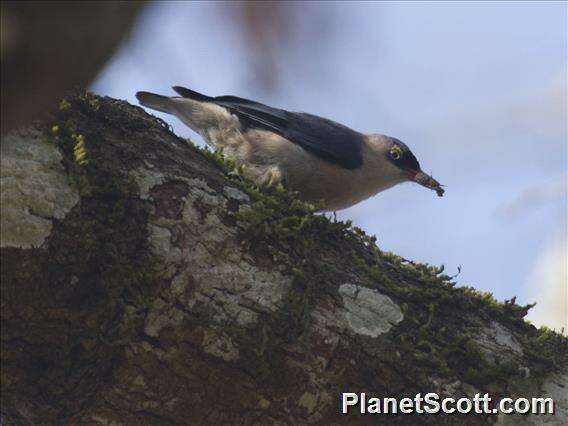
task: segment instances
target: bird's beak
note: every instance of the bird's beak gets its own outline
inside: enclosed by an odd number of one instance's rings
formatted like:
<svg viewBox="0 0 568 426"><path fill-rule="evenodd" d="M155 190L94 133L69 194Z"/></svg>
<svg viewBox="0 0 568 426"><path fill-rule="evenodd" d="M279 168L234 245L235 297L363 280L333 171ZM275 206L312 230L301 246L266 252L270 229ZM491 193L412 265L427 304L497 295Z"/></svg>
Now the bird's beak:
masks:
<svg viewBox="0 0 568 426"><path fill-rule="evenodd" d="M407 171L406 174L408 178L412 181L417 183L427 188L435 191L439 197L442 197L445 192L442 185L433 178L420 170L416 171Z"/></svg>

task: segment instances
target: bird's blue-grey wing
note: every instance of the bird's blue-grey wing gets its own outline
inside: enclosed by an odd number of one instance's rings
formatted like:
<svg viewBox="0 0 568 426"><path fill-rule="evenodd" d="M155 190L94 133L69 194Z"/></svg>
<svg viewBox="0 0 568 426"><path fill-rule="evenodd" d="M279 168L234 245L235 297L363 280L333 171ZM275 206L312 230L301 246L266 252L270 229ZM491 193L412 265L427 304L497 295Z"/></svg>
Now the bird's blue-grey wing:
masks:
<svg viewBox="0 0 568 426"><path fill-rule="evenodd" d="M309 151L321 158L346 168L352 169L362 166L362 153L363 135L347 127L328 119L305 113L293 112L275 108L250 100L233 96L209 97L181 87L173 87L182 96L198 100L213 102L226 108L238 117L245 128L259 128L268 130L278 134Z"/></svg>
<svg viewBox="0 0 568 426"><path fill-rule="evenodd" d="M297 143L307 150L311 151L325 159L349 169L359 168L362 164L362 153L363 135L347 127L328 119L305 113L288 112L288 125L286 131L283 135L288 139Z"/></svg>

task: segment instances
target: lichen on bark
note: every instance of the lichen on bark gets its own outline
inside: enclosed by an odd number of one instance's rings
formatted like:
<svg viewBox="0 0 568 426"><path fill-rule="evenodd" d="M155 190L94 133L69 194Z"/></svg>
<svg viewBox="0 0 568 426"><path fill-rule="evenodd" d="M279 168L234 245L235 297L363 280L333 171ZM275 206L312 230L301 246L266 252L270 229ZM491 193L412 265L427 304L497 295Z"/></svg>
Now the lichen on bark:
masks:
<svg viewBox="0 0 568 426"><path fill-rule="evenodd" d="M553 388L566 365L567 339L547 329L537 329L523 320L528 308L511 302L497 303L490 295L457 286L441 267L413 263L379 249L374 239L348 223L332 221L281 188L258 188L240 177L238 171L218 153L206 152L175 136L163 122L124 102L83 94L69 98L52 120L36 126L43 136L32 141L61 153L56 167L77 197L74 203L55 203L60 212L51 216L52 227L34 246L2 247L2 421L6 424L208 424L369 423L368 416L338 416L340 392L363 392L386 396L406 396L438 390L454 397L487 391L496 398L530 390L542 394ZM455 417L391 417L384 420L394 424L455 424ZM486 424L486 417L460 417L462 424Z"/></svg>

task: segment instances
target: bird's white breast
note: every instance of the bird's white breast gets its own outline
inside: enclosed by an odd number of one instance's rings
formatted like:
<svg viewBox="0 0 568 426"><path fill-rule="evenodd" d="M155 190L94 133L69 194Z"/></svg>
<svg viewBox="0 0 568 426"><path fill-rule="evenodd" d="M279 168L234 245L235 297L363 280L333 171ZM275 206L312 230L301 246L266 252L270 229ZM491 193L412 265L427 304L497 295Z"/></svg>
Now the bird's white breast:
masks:
<svg viewBox="0 0 568 426"><path fill-rule="evenodd" d="M363 149L363 164L361 168L353 169L347 169L322 159L280 136L271 132L257 129L248 131L244 135L248 149L245 157L240 158L246 164L256 165L256 179L263 180L263 173L269 172L271 167L277 166L287 187L292 190L299 192L301 198L312 203L316 203L320 200L324 201L325 209L330 211L343 209L351 206L399 183L404 180L399 171L386 160L384 156L373 151L371 147L364 144Z"/></svg>

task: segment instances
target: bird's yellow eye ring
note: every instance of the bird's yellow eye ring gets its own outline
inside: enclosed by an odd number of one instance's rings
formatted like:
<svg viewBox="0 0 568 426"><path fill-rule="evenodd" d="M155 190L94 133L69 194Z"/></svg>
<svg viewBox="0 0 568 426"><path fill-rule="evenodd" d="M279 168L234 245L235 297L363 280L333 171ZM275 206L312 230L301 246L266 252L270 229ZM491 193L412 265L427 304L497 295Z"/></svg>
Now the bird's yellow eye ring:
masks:
<svg viewBox="0 0 568 426"><path fill-rule="evenodd" d="M394 160L399 160L402 156L402 151L400 147L396 145L394 145L391 149L390 151L391 157Z"/></svg>

